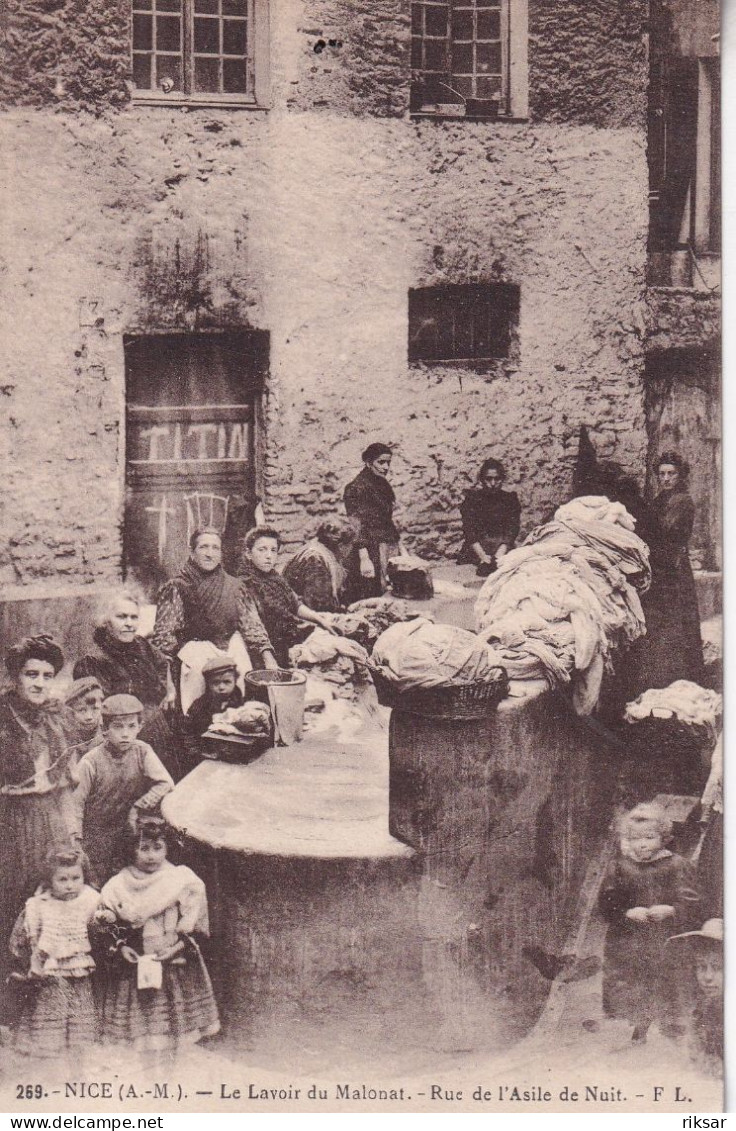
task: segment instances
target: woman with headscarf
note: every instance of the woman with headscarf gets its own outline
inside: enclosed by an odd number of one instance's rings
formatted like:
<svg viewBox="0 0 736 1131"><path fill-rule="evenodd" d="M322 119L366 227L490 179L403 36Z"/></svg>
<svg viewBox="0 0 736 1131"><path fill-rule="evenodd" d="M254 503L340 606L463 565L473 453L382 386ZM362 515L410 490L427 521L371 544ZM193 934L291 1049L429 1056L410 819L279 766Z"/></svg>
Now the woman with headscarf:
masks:
<svg viewBox="0 0 736 1131"><path fill-rule="evenodd" d="M677 680L686 679L702 685L705 677L697 595L688 552L688 544L694 526L695 506L687 490L688 465L677 452L667 451L658 458L656 468L659 491L650 505L642 534L650 546L651 588L641 597L647 632L634 647L637 693L646 689L665 687Z"/></svg>
<svg viewBox="0 0 736 1131"><path fill-rule="evenodd" d="M0 896L0 995L4 986L10 933L25 900L31 896L40 879L47 854L69 842L71 784L69 774L72 738L63 708L51 695L52 684L65 662L61 649L49 635L40 635L22 640L7 651L6 665L11 684L0 696ZM1 1011L6 1014L7 1000Z"/></svg>
<svg viewBox="0 0 736 1131"><path fill-rule="evenodd" d="M501 489L506 475L504 466L499 460L490 458L484 461L478 474L477 486L466 491L460 510L463 524L464 542L458 558L459 564L475 564L478 576L487 576L494 571L502 558L514 545L520 529L520 503L516 493Z"/></svg>
<svg viewBox="0 0 736 1131"><path fill-rule="evenodd" d="M358 526L356 520L337 516L321 523L314 538L310 539L291 559L284 568L283 577L309 608L322 612L339 612L350 602L352 593L356 590L356 578L352 576L351 562L358 535Z"/></svg>
<svg viewBox="0 0 736 1131"><path fill-rule="evenodd" d="M127 588L121 588L106 599L98 609L97 625L93 634L93 649L74 665L73 678L96 677L106 697L119 694L135 695L144 705L144 720L140 738L151 745L176 782L181 777L174 739L163 708L167 697L167 658L156 646L139 634L141 600L135 592Z"/></svg>
<svg viewBox="0 0 736 1131"><path fill-rule="evenodd" d="M240 677L256 663L265 668L277 668L277 664L271 643L251 597L242 581L226 573L221 565L222 545L219 531L206 528L194 531L190 540L191 555L179 574L163 586L158 596L156 617L152 642L167 657L176 673L181 660L181 707L184 714L205 688L201 674L202 665L216 652L226 652L236 661Z"/></svg>
<svg viewBox="0 0 736 1131"><path fill-rule="evenodd" d="M387 478L391 466L392 450L386 444L378 442L369 445L362 454L364 469L344 488L344 502L347 515L356 518L360 525L358 544L362 597L379 596L387 589L387 564L390 557L398 553L400 549L400 536L393 519L393 511L395 504L395 494Z"/></svg>

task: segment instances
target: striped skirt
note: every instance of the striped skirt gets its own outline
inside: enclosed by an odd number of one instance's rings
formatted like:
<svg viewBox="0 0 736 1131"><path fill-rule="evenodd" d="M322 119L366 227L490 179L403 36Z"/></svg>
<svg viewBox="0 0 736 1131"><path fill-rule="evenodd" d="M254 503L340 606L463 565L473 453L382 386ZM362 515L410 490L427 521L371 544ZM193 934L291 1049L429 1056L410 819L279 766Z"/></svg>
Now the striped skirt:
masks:
<svg viewBox="0 0 736 1131"><path fill-rule="evenodd" d="M137 990L135 967L110 973L113 979L104 992L102 1030L103 1040L116 1044L127 1044L138 1050L163 1050L194 1043L219 1031L220 1021L209 975L200 954L190 953L184 965L165 963L163 967L163 983L160 989Z"/></svg>
<svg viewBox="0 0 736 1131"><path fill-rule="evenodd" d="M99 1039L99 1027L89 976L77 977L50 977L35 983L28 983L27 995L15 1032L15 1048L20 1054L36 1057L56 1057L69 1052L79 1052Z"/></svg>

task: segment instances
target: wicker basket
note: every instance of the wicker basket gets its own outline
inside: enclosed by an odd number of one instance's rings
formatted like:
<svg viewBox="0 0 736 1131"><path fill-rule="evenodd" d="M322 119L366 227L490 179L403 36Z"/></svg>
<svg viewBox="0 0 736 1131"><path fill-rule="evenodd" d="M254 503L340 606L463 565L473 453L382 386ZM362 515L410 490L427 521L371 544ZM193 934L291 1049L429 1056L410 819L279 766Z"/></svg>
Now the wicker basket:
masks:
<svg viewBox="0 0 736 1131"><path fill-rule="evenodd" d="M380 672L374 668L369 669L375 686L379 703L384 706L430 718L445 719L469 719L482 718L494 712L508 690L508 677L504 668L498 666L496 677L491 681L400 690Z"/></svg>
<svg viewBox="0 0 736 1131"><path fill-rule="evenodd" d="M268 735L251 736L241 735L227 735L205 732L200 741L200 752L202 757L208 760L214 760L239 764L246 764L253 761L272 746L272 738Z"/></svg>

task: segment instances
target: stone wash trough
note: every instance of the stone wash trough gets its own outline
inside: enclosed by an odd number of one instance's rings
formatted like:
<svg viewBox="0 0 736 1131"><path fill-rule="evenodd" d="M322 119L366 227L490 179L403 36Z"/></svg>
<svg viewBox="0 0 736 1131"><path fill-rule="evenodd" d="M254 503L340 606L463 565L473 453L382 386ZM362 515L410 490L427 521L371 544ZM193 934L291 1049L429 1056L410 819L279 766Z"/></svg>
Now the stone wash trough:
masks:
<svg viewBox="0 0 736 1131"><path fill-rule="evenodd" d="M165 816L185 837L187 858L208 883L213 933L212 970L228 1041L257 1063L312 1068L356 1065L431 1066L439 1055L470 1050L490 1054L527 1034L539 1015L551 984L529 956L562 954L577 918L583 878L609 823L612 769L601 739L575 716L562 700L538 684L520 698L506 698L495 713L476 721L432 720L369 705L363 729L348 741L326 732L290 747L272 749L247 766L202 762L164 802ZM434 602L436 618L469 626L474 592L463 603Z"/></svg>

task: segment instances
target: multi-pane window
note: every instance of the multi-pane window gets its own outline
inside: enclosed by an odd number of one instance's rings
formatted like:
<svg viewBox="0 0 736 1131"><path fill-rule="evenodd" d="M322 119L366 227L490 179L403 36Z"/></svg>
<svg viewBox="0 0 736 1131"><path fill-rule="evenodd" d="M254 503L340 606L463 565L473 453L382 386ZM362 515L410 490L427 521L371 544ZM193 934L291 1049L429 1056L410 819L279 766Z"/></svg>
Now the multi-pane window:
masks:
<svg viewBox="0 0 736 1131"><path fill-rule="evenodd" d="M133 79L136 93L173 100L177 97L196 100L255 101L254 10L262 0L133 0Z"/></svg>
<svg viewBox="0 0 736 1131"><path fill-rule="evenodd" d="M451 361L482 361L511 357L515 331L519 319L520 288L511 284L463 284L434 286L409 290L409 360L430 362Z"/></svg>
<svg viewBox="0 0 736 1131"><path fill-rule="evenodd" d="M525 68L526 45L520 43L520 34L525 34L526 0L412 0L412 110L416 113L443 113L455 116L493 117L519 111L522 101L521 114L525 113L525 98L521 98L512 81L511 54L516 45L521 51Z"/></svg>

